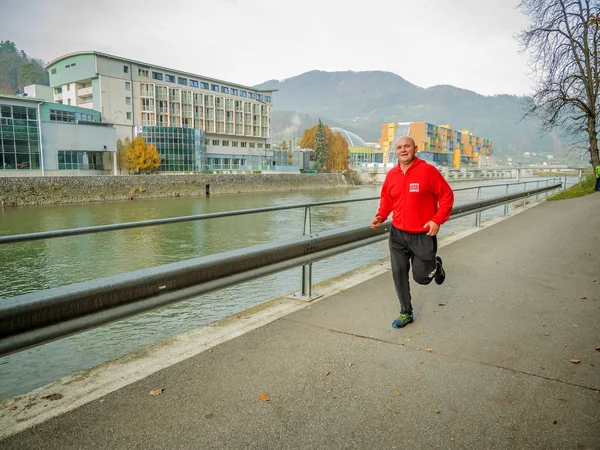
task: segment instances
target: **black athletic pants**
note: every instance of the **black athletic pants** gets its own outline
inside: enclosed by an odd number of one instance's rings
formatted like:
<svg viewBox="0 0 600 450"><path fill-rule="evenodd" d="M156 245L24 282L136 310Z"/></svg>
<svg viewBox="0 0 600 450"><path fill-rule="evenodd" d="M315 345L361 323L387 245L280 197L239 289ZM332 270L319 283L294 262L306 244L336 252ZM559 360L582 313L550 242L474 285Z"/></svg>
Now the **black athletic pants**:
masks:
<svg viewBox="0 0 600 450"><path fill-rule="evenodd" d="M437 236L429 236L425 233L413 234L402 231L396 228L392 224L389 235L389 245L393 278L397 295L399 299L401 313L412 313L412 308L409 281L409 273L410 265L412 262L413 277L416 282L424 285L429 284L435 275L437 267L436 261L437 243Z"/></svg>

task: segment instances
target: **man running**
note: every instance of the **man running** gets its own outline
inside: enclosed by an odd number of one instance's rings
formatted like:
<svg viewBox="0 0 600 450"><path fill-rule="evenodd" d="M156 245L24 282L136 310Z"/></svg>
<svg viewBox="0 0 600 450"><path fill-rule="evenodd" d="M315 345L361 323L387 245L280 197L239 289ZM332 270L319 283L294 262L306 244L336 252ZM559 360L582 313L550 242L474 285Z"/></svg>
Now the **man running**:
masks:
<svg viewBox="0 0 600 450"><path fill-rule="evenodd" d="M429 284L433 278L439 286L445 281L445 271L442 265L442 259L437 255L437 234L441 226L450 216L454 200L453 191L436 167L416 157L417 147L411 137L406 136L396 139L395 150L399 163L389 171L382 187L379 210L371 223L371 228L378 228L393 211L392 224L389 235L389 245L393 278L397 295L400 303L400 316L391 324L395 328L401 328L414 321L409 282L409 269L412 262L413 278L419 284Z"/></svg>

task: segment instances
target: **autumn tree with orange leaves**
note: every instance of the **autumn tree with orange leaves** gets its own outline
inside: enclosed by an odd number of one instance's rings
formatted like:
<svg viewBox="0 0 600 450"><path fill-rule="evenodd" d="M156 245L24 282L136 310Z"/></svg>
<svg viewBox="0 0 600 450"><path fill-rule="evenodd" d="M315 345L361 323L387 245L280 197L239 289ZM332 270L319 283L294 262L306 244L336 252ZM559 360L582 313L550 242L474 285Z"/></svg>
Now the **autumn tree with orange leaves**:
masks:
<svg viewBox="0 0 600 450"><path fill-rule="evenodd" d="M160 156L156 148L153 144L148 145L141 136L138 136L125 147L125 165L129 174L151 173L157 171L160 165Z"/></svg>
<svg viewBox="0 0 600 450"><path fill-rule="evenodd" d="M316 168L321 171L340 172L348 170L348 165L349 149L346 141L339 132L334 133L328 125L324 125L319 121L320 123L309 129L305 130L301 139L300 144L301 148L308 148L318 151L316 155ZM321 127L325 142L316 142L322 139L317 139L319 132L319 127ZM327 148L325 153L321 147Z"/></svg>

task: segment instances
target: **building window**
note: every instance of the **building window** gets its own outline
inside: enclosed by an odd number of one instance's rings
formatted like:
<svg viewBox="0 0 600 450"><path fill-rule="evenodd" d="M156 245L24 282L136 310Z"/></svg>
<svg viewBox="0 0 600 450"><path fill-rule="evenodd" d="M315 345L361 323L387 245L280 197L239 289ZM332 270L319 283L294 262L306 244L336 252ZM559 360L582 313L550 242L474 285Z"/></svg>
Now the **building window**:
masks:
<svg viewBox="0 0 600 450"><path fill-rule="evenodd" d="M255 94L251 92L250 93L249 91L248 96L250 99L254 99L255 98Z"/></svg>
<svg viewBox="0 0 600 450"><path fill-rule="evenodd" d="M222 142L222 146L229 146L229 144L230 144L228 140L223 140Z"/></svg>
<svg viewBox="0 0 600 450"><path fill-rule="evenodd" d="M270 96L266 96L265 94L264 98L265 102L271 102L271 98Z"/></svg>
<svg viewBox="0 0 600 450"><path fill-rule="evenodd" d="M125 65L124 64L123 69L124 73L129 73L129 66Z"/></svg>
<svg viewBox="0 0 600 450"><path fill-rule="evenodd" d="M247 142L243 142L243 140L240 145L240 147L245 148L247 147Z"/></svg>
<svg viewBox="0 0 600 450"><path fill-rule="evenodd" d="M231 89L231 94L234 95L238 95L238 89L232 88Z"/></svg>
<svg viewBox="0 0 600 450"><path fill-rule="evenodd" d="M240 96L243 97L247 97L247 95L246 91L242 90L240 90L239 93Z"/></svg>
<svg viewBox="0 0 600 450"><path fill-rule="evenodd" d="M220 142L221 141L213 139L212 141L212 145L217 146L219 146Z"/></svg>
<svg viewBox="0 0 600 450"><path fill-rule="evenodd" d="M209 83L205 82L200 82L200 87L203 89L207 89L208 91L209 87Z"/></svg>
<svg viewBox="0 0 600 450"><path fill-rule="evenodd" d="M138 68L138 75L140 76L147 77L149 76L149 72L148 69L146 69Z"/></svg>
<svg viewBox="0 0 600 450"><path fill-rule="evenodd" d="M224 93L228 94L229 93L229 89L228 87L222 86L221 88L221 92Z"/></svg>
<svg viewBox="0 0 600 450"><path fill-rule="evenodd" d="M186 78L178 77L178 84L182 85L187 86L187 80Z"/></svg>
<svg viewBox="0 0 600 450"><path fill-rule="evenodd" d="M127 90L131 90L131 82L126 81L125 84L125 89Z"/></svg>
<svg viewBox="0 0 600 450"><path fill-rule="evenodd" d="M237 141L232 141L231 143L232 147L237 147L239 146L239 142Z"/></svg>
<svg viewBox="0 0 600 450"><path fill-rule="evenodd" d="M126 106L127 105L131 105L131 97L125 97Z"/></svg>
<svg viewBox="0 0 600 450"><path fill-rule="evenodd" d="M263 144L261 143L257 143L257 148L261 149L263 148Z"/></svg>
<svg viewBox="0 0 600 450"><path fill-rule="evenodd" d="M263 100L263 96L261 94L257 94L256 97L257 100L261 101Z"/></svg>
<svg viewBox="0 0 600 450"><path fill-rule="evenodd" d="M130 120L131 120L132 116L132 113L131 112L127 112L126 115L127 119Z"/></svg>
<svg viewBox="0 0 600 450"><path fill-rule="evenodd" d="M51 74L56 74L57 71L56 68L52 68L54 69L51 69Z"/></svg>
<svg viewBox="0 0 600 450"><path fill-rule="evenodd" d="M214 84L212 84L211 87L212 91L219 92L219 86Z"/></svg>
<svg viewBox="0 0 600 450"><path fill-rule="evenodd" d="M252 142L249 143L249 148L255 148L256 144Z"/></svg>
<svg viewBox="0 0 600 450"><path fill-rule="evenodd" d="M197 80L190 80L189 83L190 87L193 87L198 88L199 85Z"/></svg>
<svg viewBox="0 0 600 450"><path fill-rule="evenodd" d="M173 75L166 74L165 76L165 80L168 82L176 83L175 82L175 76Z"/></svg>
<svg viewBox="0 0 600 450"><path fill-rule="evenodd" d="M152 78L155 80L162 81L163 79L163 74L158 72L152 72Z"/></svg>
<svg viewBox="0 0 600 450"><path fill-rule="evenodd" d="M61 94L62 92L62 87L57 87L56 89L55 87L54 93L57 94Z"/></svg>

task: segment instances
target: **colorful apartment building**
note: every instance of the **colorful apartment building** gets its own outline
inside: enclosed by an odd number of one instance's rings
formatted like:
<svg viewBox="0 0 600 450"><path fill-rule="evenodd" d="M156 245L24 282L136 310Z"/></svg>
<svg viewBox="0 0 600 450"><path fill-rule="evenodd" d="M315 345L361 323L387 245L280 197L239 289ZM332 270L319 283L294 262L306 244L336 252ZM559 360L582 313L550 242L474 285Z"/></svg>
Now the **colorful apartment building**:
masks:
<svg viewBox="0 0 600 450"><path fill-rule="evenodd" d="M462 165L478 165L480 156L492 154L492 144L490 140L474 136L467 130L453 130L448 124L436 125L424 122L406 122L402 123L390 123L382 125L381 137L379 142L383 151L383 162L395 164L397 160L393 146L395 141L402 136L409 136L413 138L418 148L418 157L442 166L451 166L458 167Z"/></svg>

